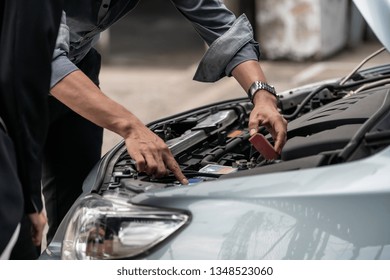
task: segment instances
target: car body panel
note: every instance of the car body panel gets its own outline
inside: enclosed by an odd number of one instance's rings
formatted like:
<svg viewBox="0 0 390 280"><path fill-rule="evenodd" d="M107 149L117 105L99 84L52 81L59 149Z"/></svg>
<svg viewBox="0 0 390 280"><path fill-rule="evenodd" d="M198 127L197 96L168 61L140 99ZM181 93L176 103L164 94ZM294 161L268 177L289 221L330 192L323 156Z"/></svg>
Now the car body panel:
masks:
<svg viewBox="0 0 390 280"><path fill-rule="evenodd" d="M390 35L388 31L388 27L390 26L389 10L390 4L390 0L374 0L376 1L368 0L354 0L355 5L356 5L368 24L369 24L371 28L375 34L384 46L390 51Z"/></svg>
<svg viewBox="0 0 390 280"><path fill-rule="evenodd" d="M193 187L187 187L141 194L132 199L133 203L165 207L178 207L192 212L192 221L183 231L156 251L145 257L149 259L390 259L390 225L388 219L390 213L390 148L370 158L337 166L245 177L206 183Z"/></svg>

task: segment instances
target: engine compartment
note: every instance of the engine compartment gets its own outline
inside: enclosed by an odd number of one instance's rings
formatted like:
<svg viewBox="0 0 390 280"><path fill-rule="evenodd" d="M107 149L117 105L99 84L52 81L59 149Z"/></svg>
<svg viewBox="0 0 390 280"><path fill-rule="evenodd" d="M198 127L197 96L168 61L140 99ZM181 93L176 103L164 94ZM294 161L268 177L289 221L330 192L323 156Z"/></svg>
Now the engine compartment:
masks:
<svg viewBox="0 0 390 280"><path fill-rule="evenodd" d="M302 90L298 90L296 94L289 92L280 95L280 111L290 120L288 127L288 140L279 158L272 160L267 160L253 148L249 141L248 120L253 105L245 99L233 100L207 106L152 123L148 127L166 142L191 185L220 178L227 178L316 167L356 160L372 155L390 144L390 87L383 86L350 94L344 88L331 90L325 87L316 93L305 106L301 106L298 113L293 119L291 112L297 109L302 100L294 106L292 100L296 100L298 95L302 95ZM111 174L104 183L105 187L101 190L122 187L137 193L158 188L165 188L180 185L173 175L160 178L154 178L136 171L135 164L126 151L124 145L119 151ZM272 138L263 127L260 131L273 144ZM306 89L305 97L314 91L311 89Z"/></svg>

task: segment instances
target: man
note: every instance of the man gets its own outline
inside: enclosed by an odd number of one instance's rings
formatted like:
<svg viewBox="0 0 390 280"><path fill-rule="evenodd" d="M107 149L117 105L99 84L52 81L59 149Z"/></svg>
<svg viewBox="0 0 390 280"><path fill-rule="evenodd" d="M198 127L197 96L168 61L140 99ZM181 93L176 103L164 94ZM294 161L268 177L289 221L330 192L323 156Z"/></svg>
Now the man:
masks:
<svg viewBox="0 0 390 280"><path fill-rule="evenodd" d="M99 158L102 130L94 124L108 129L124 137L128 152L136 162L138 171L160 177L171 171L183 185L188 182L165 143L153 133L134 115L119 104L106 97L98 88L98 71L101 59L92 47L98 38L99 34L133 9L139 1L129 0L104 1L88 0L84 1L70 0L65 5L67 25L63 24L61 30L60 47L53 62L52 95L75 112L73 113L61 106L58 101L52 100L56 115L52 133L47 144L45 170L43 177L43 187L49 219L49 240L69 208L81 192L81 183L88 171ZM258 62L259 54L258 45L253 39L252 28L244 15L237 19L219 0L201 0L197 1L171 0L177 9L192 23L198 33L210 47L201 62L194 78L204 82L213 82L225 76L234 76L243 88L252 95L254 106L249 123L249 129L253 135L261 124L265 126L275 139L275 149L279 154L286 140L286 130L287 124L277 109L274 89L266 84L265 76ZM69 143L74 146L68 149L64 148ZM82 119L78 114L90 121ZM65 112L60 116L59 111Z"/></svg>
<svg viewBox="0 0 390 280"><path fill-rule="evenodd" d="M0 259L9 259L13 245L17 242L11 257L25 259L36 258L38 254L34 247L40 245L43 231L46 221L46 217L42 211L43 207L41 196L41 155L48 126L48 110L47 97L49 90L51 71L51 60L57 34L62 8L61 1L47 0L2 0L0 4L0 226Z"/></svg>

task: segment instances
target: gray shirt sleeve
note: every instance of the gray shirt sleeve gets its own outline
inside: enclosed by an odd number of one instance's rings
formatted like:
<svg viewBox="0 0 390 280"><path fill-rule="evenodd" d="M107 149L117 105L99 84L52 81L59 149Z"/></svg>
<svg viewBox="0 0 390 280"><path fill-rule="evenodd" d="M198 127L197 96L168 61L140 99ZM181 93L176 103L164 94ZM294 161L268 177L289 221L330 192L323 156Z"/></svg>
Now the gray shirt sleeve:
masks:
<svg viewBox="0 0 390 280"><path fill-rule="evenodd" d="M230 76L233 69L239 64L248 60L258 60L260 55L258 44L254 40L251 25L244 14L238 18L219 0L199 0L195 1L181 0L171 0L179 11L191 22L197 32L210 47L201 61L194 77L195 80L206 82L214 82L225 76ZM51 88L55 85L70 73L78 69L76 65L69 59L69 53L70 39L69 28L66 23L66 17L64 12L53 57L52 67Z"/></svg>
<svg viewBox="0 0 390 280"><path fill-rule="evenodd" d="M51 79L50 88L54 87L57 83L72 72L78 69L76 65L68 59L69 49L69 28L66 23L66 16L65 12L63 12L60 26L57 38L55 49L53 54L52 67L52 72Z"/></svg>
<svg viewBox="0 0 390 280"><path fill-rule="evenodd" d="M260 53L258 43L254 41L252 27L244 14L238 18L219 0L202 0L196 1L172 0L178 10L191 22L198 33L210 47L204 56L198 68L194 77L195 80L206 82L214 82L225 76L230 76L233 69L239 64L248 60L259 60Z"/></svg>
<svg viewBox="0 0 390 280"><path fill-rule="evenodd" d="M253 34L251 25L244 14L237 19L229 30L213 42L202 59L198 67L194 77L195 80L206 82L213 82L218 80L225 76L230 76L233 69L239 64L245 61L252 60L258 60L260 54L257 43L253 39Z"/></svg>

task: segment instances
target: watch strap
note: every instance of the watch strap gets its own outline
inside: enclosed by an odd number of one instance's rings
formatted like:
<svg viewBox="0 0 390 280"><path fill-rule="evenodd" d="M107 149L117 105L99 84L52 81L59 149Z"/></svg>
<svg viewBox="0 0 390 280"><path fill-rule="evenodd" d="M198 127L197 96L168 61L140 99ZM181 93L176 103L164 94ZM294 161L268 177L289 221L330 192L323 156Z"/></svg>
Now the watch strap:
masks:
<svg viewBox="0 0 390 280"><path fill-rule="evenodd" d="M248 96L252 103L253 103L253 99L257 91L258 92L260 90L264 90L268 92L277 98L278 98L276 91L274 87L264 82L259 81L255 81L250 87L247 93Z"/></svg>

